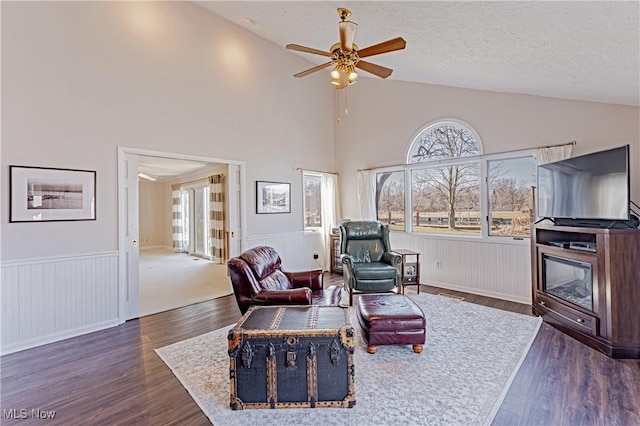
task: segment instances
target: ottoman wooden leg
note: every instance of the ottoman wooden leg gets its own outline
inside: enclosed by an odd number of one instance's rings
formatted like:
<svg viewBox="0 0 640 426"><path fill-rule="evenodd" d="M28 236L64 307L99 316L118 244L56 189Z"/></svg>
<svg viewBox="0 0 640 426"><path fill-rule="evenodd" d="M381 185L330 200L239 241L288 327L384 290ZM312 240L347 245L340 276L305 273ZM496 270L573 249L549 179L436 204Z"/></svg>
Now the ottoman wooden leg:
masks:
<svg viewBox="0 0 640 426"><path fill-rule="evenodd" d="M413 345L413 350L414 352L419 354L420 353L423 351L423 345Z"/></svg>
<svg viewBox="0 0 640 426"><path fill-rule="evenodd" d="M378 350L376 346L368 346L367 348L367 352L371 354L375 354L377 351Z"/></svg>

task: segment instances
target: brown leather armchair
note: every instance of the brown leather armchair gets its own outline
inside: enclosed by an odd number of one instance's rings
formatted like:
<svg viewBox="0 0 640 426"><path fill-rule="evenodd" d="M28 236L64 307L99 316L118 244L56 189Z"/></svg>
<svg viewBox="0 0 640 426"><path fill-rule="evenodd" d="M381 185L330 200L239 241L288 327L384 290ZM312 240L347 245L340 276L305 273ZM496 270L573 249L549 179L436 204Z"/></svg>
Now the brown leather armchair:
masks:
<svg viewBox="0 0 640 426"><path fill-rule="evenodd" d="M281 265L281 259L275 249L265 246L259 246L248 250L227 262L228 268L236 299L242 315L253 305L337 305L341 297L341 286L332 286L323 290L322 269L297 272L285 272Z"/></svg>

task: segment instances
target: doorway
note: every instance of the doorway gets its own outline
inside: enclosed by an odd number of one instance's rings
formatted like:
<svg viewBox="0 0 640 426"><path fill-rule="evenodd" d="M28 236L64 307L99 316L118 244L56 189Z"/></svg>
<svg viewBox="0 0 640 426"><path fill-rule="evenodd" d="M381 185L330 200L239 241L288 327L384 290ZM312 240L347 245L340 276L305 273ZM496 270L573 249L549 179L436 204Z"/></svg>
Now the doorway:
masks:
<svg viewBox="0 0 640 426"><path fill-rule="evenodd" d="M245 214L241 191L244 185L244 162L125 148L119 148L118 175L119 222L120 316L122 321L220 296L231 292L224 262L215 265L209 260L213 257L209 250L207 224L209 187L203 183L203 179L190 179L208 173L210 169L224 170L225 216L224 224L226 243L225 257L236 256L244 246L242 232ZM161 207L149 201L149 187L158 188L162 186L165 200L169 191L169 200ZM172 235L177 228L184 234L184 246L176 247ZM176 194L179 194L182 213L179 218L175 215ZM148 213L163 209L167 217L161 225L157 214ZM171 182L182 182L178 193L171 189ZM210 287L212 282L217 282L215 292ZM156 235L162 226L162 238ZM177 220L183 225L175 227Z"/></svg>

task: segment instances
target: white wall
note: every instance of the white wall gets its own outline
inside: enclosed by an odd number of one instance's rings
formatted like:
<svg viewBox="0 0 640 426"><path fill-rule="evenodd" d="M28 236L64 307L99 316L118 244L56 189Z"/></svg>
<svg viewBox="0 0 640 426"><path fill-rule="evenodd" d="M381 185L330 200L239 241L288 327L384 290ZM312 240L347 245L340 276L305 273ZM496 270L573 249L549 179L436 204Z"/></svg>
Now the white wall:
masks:
<svg viewBox="0 0 640 426"><path fill-rule="evenodd" d="M165 215L163 211L163 183L143 181L141 178L139 181L139 239L141 248L152 246L158 246L163 244L164 226L163 220Z"/></svg>
<svg viewBox="0 0 640 426"><path fill-rule="evenodd" d="M349 115L342 114L341 122L336 125L336 162L341 181L343 218L359 218L359 202L357 197L356 170L403 164L413 137L427 124L442 118L456 118L468 123L478 132L486 154L577 141L572 154L576 155L627 144L631 144L632 196L637 203L640 199L640 108L473 90L369 78L363 78L349 88ZM479 242L456 238L436 238L400 233L392 238L396 248L404 247L422 252L421 279L426 283L523 302L530 301L530 252L527 243ZM436 259L442 261L442 270L434 269Z"/></svg>
<svg viewBox="0 0 640 426"><path fill-rule="evenodd" d="M117 261L108 263L113 270L105 271L103 265L83 260L82 273L73 273L76 260L94 256L113 256L118 249L117 146L186 155L244 161L246 166L245 199L248 215L246 237L302 231L302 182L297 167L334 170L332 88L320 74L297 80L291 76L311 63L234 25L189 2L2 2L1 27L2 102L1 205L9 206L8 165L17 165L97 170L97 220L77 222L8 223L8 207L0 213L2 285L2 302L18 308L2 310L0 321L11 329L3 329L2 351L12 351L117 323L118 289ZM292 214L279 215L255 215L255 179L292 182ZM7 297L33 298L44 289L52 294L65 294L70 289L83 289L84 295L56 305L45 315L36 304L23 304ZM83 317L82 325L72 319L86 307L84 300L103 300L105 315ZM47 271L51 263L65 268L69 272L38 281L31 271ZM22 318L29 318L33 333L23 334L17 329ZM55 331L45 326L50 317L61 318Z"/></svg>

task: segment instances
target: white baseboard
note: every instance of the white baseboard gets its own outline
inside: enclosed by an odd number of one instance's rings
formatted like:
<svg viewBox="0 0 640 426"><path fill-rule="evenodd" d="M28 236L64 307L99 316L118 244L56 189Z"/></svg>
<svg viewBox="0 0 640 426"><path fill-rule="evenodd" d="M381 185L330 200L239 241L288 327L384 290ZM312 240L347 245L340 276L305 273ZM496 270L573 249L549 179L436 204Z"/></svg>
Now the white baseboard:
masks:
<svg viewBox="0 0 640 426"><path fill-rule="evenodd" d="M459 286L448 283L444 283L438 282L431 281L427 282L422 282L423 285L428 285L451 290L459 291L472 294L503 300L529 305L533 304L531 298L522 298L512 295L488 291L482 289Z"/></svg>

